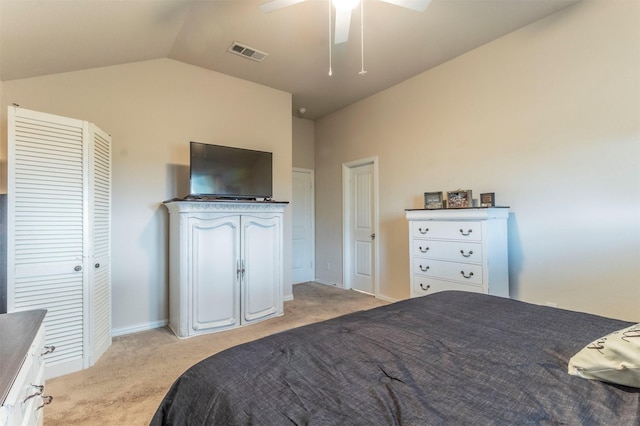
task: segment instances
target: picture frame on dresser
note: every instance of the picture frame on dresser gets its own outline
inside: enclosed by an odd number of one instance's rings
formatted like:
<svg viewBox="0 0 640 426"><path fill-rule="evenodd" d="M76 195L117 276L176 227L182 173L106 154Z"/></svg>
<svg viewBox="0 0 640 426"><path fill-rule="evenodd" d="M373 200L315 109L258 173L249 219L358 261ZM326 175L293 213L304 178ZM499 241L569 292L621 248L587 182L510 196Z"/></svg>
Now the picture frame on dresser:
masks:
<svg viewBox="0 0 640 426"><path fill-rule="evenodd" d="M460 189L453 191L449 191L447 194L447 208L467 208L472 206L472 190L465 190Z"/></svg>
<svg viewBox="0 0 640 426"><path fill-rule="evenodd" d="M492 193L481 193L480 196L480 206L483 207L494 207L495 205L495 193L491 192Z"/></svg>
<svg viewBox="0 0 640 426"><path fill-rule="evenodd" d="M443 199L443 191L437 192L424 192L424 203L425 209L440 209L444 208Z"/></svg>

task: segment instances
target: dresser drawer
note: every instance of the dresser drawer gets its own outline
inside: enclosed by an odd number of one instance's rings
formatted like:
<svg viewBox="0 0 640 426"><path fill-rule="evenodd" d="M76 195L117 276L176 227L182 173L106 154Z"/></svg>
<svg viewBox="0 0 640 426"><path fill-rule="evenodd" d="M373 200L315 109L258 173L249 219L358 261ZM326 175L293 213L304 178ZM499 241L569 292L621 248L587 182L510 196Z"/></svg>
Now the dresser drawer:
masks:
<svg viewBox="0 0 640 426"><path fill-rule="evenodd" d="M40 385L37 380L39 371L37 362L35 364L35 356L27 355L15 382L14 387L7 397L5 404L10 412L10 424L15 425L22 425L26 417L30 417L30 410L34 410L33 400L41 401L38 395L40 391L35 385Z"/></svg>
<svg viewBox="0 0 640 426"><path fill-rule="evenodd" d="M29 393L25 396L37 395L29 399L24 403L20 402L22 406L22 426L31 425L43 425L43 414L44 402L43 398L44 392L44 387L41 395L40 390L35 387L29 386ZM41 364L33 384L37 383L44 386L45 377L44 364Z"/></svg>
<svg viewBox="0 0 640 426"><path fill-rule="evenodd" d="M411 233L412 237L417 238L444 239L450 239L472 241L482 241L482 223L475 221L411 221Z"/></svg>
<svg viewBox="0 0 640 426"><path fill-rule="evenodd" d="M483 293L483 288L479 285L471 285L467 284L442 281L421 276L415 275L413 279L412 296L422 296L433 293L442 291L453 290L472 292Z"/></svg>
<svg viewBox="0 0 640 426"><path fill-rule="evenodd" d="M442 241L432 240L414 239L412 242L412 256L418 257L476 263L482 263L483 259L482 254L482 244L478 243L459 241Z"/></svg>
<svg viewBox="0 0 640 426"><path fill-rule="evenodd" d="M411 272L414 274L440 278L474 284L481 285L483 282L483 270L481 265L455 262L441 261L438 260L417 258L413 260L414 270Z"/></svg>

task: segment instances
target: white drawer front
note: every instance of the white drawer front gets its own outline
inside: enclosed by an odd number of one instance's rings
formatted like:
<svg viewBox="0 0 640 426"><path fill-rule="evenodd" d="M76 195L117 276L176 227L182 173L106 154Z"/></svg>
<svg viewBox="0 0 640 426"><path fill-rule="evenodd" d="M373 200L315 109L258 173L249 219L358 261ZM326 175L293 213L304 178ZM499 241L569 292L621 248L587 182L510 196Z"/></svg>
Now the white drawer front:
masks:
<svg viewBox="0 0 640 426"><path fill-rule="evenodd" d="M29 410L33 410L32 399L39 399L39 390L33 386L38 384L37 380L39 370L34 362L35 358L28 355L25 359L24 363L14 385L17 391L16 398L11 401L11 405L13 406L11 423L15 425L22 425L25 417L29 417Z"/></svg>
<svg viewBox="0 0 640 426"><path fill-rule="evenodd" d="M482 254L482 244L460 241L449 242L445 241L414 239L412 242L412 255L415 257L420 257L447 260L463 262L482 263L483 259Z"/></svg>
<svg viewBox="0 0 640 426"><path fill-rule="evenodd" d="M471 292L482 293L483 291L482 286L476 285L472 285L443 281L432 279L422 276L414 275L412 293L413 296L421 296L441 291L452 290L466 291Z"/></svg>
<svg viewBox="0 0 640 426"><path fill-rule="evenodd" d="M459 281L472 284L483 284L483 270L481 265L464 263L443 261L428 259L414 258L413 263L414 267L413 274L423 275L451 280Z"/></svg>
<svg viewBox="0 0 640 426"><path fill-rule="evenodd" d="M41 327L30 347L26 355L23 363L10 390L4 403L7 416L7 425L18 425L29 426L37 424L39 420L37 408L41 406L43 401L41 396L44 391L44 383L45 379L44 371L45 367L42 355L44 340L44 327Z"/></svg>
<svg viewBox="0 0 640 426"><path fill-rule="evenodd" d="M482 241L482 226L480 222L468 221L412 221L411 226L411 230L412 237L417 238L450 239L473 241Z"/></svg>
<svg viewBox="0 0 640 426"><path fill-rule="evenodd" d="M21 403L22 407L22 425L25 426L43 425L43 419L42 417L44 401L42 396L46 393L44 391L40 394L38 389L30 387L30 391L27 396L34 394L38 395L29 399L25 403ZM45 380L44 364L41 365L36 378L33 382L43 385Z"/></svg>

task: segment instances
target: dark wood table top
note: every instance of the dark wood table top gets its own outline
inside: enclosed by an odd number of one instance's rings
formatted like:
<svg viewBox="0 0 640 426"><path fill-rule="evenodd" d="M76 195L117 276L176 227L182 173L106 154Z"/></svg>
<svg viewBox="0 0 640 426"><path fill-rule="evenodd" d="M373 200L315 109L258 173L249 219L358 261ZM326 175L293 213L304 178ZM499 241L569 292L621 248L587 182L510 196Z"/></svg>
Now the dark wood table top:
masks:
<svg viewBox="0 0 640 426"><path fill-rule="evenodd" d="M0 314L0 405L3 405L11 387L24 361L30 347L39 329L47 311L43 309L4 314Z"/></svg>

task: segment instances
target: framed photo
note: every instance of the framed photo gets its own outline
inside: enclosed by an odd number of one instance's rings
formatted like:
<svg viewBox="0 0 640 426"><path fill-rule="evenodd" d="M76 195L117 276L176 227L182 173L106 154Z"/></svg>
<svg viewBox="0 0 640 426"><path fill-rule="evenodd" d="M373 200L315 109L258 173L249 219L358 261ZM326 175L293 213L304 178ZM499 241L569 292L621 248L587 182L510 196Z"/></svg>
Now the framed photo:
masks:
<svg viewBox="0 0 640 426"><path fill-rule="evenodd" d="M424 197L425 209L443 209L443 192L441 191L439 192L425 192Z"/></svg>
<svg viewBox="0 0 640 426"><path fill-rule="evenodd" d="M480 206L483 207L491 207L495 206L495 193L481 193L480 196Z"/></svg>
<svg viewBox="0 0 640 426"><path fill-rule="evenodd" d="M449 191L447 195L447 208L466 208L472 206L472 190L463 190L459 189L454 191Z"/></svg>

